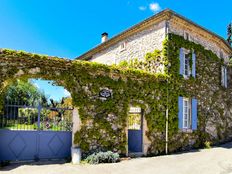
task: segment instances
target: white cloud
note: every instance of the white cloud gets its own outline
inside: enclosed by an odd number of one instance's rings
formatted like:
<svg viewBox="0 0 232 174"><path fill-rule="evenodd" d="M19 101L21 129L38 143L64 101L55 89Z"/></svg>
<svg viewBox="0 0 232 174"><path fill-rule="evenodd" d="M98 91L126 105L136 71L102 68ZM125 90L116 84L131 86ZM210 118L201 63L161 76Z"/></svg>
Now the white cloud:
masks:
<svg viewBox="0 0 232 174"><path fill-rule="evenodd" d="M139 10L144 11L148 8L145 6L139 6Z"/></svg>
<svg viewBox="0 0 232 174"><path fill-rule="evenodd" d="M72 95L65 89L64 88L64 93L65 97L68 97Z"/></svg>
<svg viewBox="0 0 232 174"><path fill-rule="evenodd" d="M154 2L149 4L149 9L153 12L155 13L161 10L161 8L159 4L160 3Z"/></svg>

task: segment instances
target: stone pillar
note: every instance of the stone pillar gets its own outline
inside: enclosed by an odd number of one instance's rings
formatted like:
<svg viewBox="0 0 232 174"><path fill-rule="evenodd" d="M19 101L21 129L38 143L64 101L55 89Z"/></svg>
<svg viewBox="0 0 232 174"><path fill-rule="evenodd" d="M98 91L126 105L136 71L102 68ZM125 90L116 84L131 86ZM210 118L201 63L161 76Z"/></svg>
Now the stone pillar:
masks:
<svg viewBox="0 0 232 174"><path fill-rule="evenodd" d="M74 108L73 113L73 118L72 116L73 124L72 139L72 149L71 147L72 163L75 164L80 164L81 158L81 150L79 146L79 144L74 144L74 137L75 133L81 129L81 122L78 110L78 108Z"/></svg>
<svg viewBox="0 0 232 174"><path fill-rule="evenodd" d="M145 116L143 116L143 154L146 155L147 155L148 149L151 144L151 143L146 134L146 133L148 130L147 122Z"/></svg>

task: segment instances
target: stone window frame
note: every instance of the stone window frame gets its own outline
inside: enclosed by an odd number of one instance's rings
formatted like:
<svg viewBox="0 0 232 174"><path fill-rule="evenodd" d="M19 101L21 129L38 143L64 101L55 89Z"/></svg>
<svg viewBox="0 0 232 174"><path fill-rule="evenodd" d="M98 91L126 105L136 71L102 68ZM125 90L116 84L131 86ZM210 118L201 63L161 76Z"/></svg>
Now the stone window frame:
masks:
<svg viewBox="0 0 232 174"><path fill-rule="evenodd" d="M190 34L186 31L184 31L184 39L190 41Z"/></svg>
<svg viewBox="0 0 232 174"><path fill-rule="evenodd" d="M126 41L122 41L124 42L120 43L120 52L125 51L126 50L127 42Z"/></svg>

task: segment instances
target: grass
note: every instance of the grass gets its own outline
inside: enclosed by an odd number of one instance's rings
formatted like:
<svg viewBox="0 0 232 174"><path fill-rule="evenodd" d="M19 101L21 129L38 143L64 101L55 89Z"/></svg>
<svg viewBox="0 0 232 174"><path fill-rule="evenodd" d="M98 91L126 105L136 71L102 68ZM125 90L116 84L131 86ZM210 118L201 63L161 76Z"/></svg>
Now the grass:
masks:
<svg viewBox="0 0 232 174"><path fill-rule="evenodd" d="M10 124L12 125L8 125L4 127L1 127L0 129L16 130L37 130L37 125L33 124ZM47 130L60 131L64 130L64 128L61 124L61 126L58 125L57 127L57 125L53 126L52 127L47 129L48 128L43 129L43 124L42 126L41 124L42 128L41 126L40 130Z"/></svg>
<svg viewBox="0 0 232 174"><path fill-rule="evenodd" d="M31 125L25 124L10 124L12 125L8 125L4 127L1 127L1 129L18 130L34 130L35 128L35 127L32 123Z"/></svg>

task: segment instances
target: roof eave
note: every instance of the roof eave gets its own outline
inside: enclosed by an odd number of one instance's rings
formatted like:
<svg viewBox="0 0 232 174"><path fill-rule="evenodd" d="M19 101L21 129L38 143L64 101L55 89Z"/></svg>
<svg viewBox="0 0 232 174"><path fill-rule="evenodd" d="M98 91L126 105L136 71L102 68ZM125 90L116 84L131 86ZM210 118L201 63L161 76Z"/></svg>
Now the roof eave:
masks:
<svg viewBox="0 0 232 174"><path fill-rule="evenodd" d="M216 37L226 45L229 49L232 55L232 48L226 40L220 36L213 32L199 25L183 16L178 14L175 12L169 9L166 9L137 24L122 32L103 43L102 43L91 49L85 53L75 59L83 60L87 60L93 56L96 53L103 50L127 37L130 36L136 32L141 31L141 30L150 26L156 22L161 22L159 21L170 19L172 15L184 20L198 28L199 28L212 35Z"/></svg>

